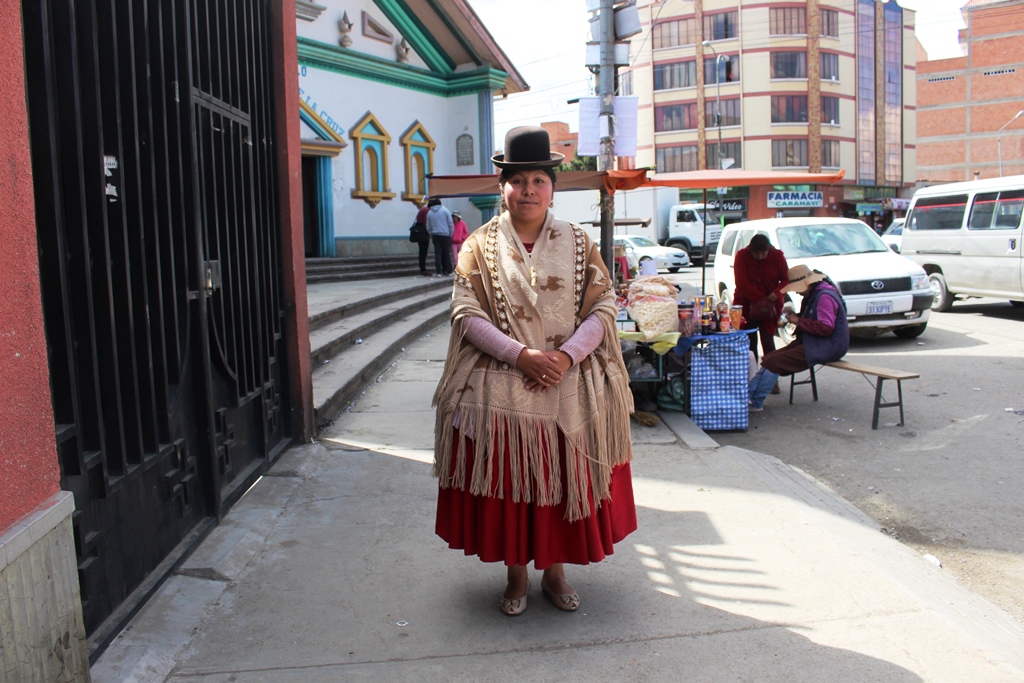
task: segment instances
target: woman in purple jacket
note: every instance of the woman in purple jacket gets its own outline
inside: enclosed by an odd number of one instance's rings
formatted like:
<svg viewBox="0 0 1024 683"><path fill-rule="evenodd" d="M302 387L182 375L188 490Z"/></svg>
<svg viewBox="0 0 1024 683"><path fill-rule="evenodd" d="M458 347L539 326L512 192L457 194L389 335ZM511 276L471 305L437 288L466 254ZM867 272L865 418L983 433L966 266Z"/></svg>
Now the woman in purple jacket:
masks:
<svg viewBox="0 0 1024 683"><path fill-rule="evenodd" d="M796 339L785 347L767 354L763 357L761 367L748 384L749 400L749 409L755 412L763 410L764 400L775 385L779 377L804 371L814 366L840 360L849 348L849 334L845 304L835 284L825 275L817 271L812 271L806 266L800 265L788 269L788 284L783 291L803 294L800 314L786 313L786 321L797 326Z"/></svg>

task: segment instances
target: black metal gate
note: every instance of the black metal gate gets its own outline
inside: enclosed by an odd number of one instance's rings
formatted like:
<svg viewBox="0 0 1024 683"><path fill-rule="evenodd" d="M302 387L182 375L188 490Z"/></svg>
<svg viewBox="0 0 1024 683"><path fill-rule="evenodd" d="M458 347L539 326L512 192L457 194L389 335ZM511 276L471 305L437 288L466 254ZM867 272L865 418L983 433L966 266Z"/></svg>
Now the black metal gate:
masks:
<svg viewBox="0 0 1024 683"><path fill-rule="evenodd" d="M62 486L75 494L74 530L86 627L92 639L116 632L117 623L285 447L281 264L277 223L278 196L268 0L27 0L23 3L31 135L45 319Z"/></svg>

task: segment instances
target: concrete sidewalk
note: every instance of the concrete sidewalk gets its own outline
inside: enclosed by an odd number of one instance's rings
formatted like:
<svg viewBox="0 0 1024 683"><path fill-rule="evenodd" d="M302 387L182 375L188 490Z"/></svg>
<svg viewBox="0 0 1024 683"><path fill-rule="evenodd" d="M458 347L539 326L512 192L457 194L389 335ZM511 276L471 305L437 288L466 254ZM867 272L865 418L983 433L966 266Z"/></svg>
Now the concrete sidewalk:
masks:
<svg viewBox="0 0 1024 683"><path fill-rule="evenodd" d="M259 481L99 659L93 670L93 682L286 683L333 681L483 681L519 679L537 681L1024 681L1024 631L1007 615L960 586L928 560L881 533L875 523L833 493L772 457L735 448L720 448L683 415L660 413L667 424L633 428L639 530L617 546L615 555L596 565L566 568L583 602L579 613L561 613L543 598L535 571L526 613L508 619L497 610L505 569L451 551L433 532L436 482L429 476L434 415L429 403L445 357L447 334L442 328L414 345L317 444L293 448Z"/></svg>

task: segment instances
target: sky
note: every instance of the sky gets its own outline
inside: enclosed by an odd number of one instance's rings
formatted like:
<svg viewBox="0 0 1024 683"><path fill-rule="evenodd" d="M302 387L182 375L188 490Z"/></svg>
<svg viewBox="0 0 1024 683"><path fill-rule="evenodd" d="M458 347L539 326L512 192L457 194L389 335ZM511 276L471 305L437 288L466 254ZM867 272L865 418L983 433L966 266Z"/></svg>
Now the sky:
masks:
<svg viewBox="0 0 1024 683"><path fill-rule="evenodd" d="M578 129L578 106L566 104L568 100L592 94L592 76L585 66L585 45L590 39L589 13L586 0L468 0L481 20L530 86L530 91L514 95L495 103L495 145L501 147L507 130L515 126L554 121L565 121L575 133ZM957 31L964 26L959 10L968 0L889 0L916 11L916 32L930 59L962 56L958 43ZM630 41L642 41L648 37L645 31ZM668 0L680 4L686 0Z"/></svg>

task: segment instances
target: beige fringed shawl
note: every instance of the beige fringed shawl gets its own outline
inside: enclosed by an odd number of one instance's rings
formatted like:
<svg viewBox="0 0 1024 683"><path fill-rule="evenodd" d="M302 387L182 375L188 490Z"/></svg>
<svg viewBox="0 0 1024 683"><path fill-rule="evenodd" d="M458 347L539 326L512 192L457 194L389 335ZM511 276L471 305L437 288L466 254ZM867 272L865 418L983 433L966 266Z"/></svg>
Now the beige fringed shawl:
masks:
<svg viewBox="0 0 1024 683"><path fill-rule="evenodd" d="M432 401L436 408L434 473L443 488L453 487L484 496L504 497L505 459L499 456L509 449L513 501L548 506L566 500L566 519L575 521L589 516L588 481L597 506L608 500L612 467L632 460L629 419L633 404L614 321L617 313L614 291L597 247L579 227L553 218L550 211L531 253L527 253L506 212L472 233L462 248L455 273L449 349L444 372ZM525 390L525 375L519 370L484 353L463 338L463 320L471 316L483 317L529 348L553 350L570 338L583 319L595 312L606 329L602 342L593 353L566 373L559 385L535 393ZM453 448L453 430L457 425L474 443L472 476L467 476L466 439ZM563 482L557 443L559 430L567 440Z"/></svg>

